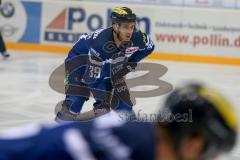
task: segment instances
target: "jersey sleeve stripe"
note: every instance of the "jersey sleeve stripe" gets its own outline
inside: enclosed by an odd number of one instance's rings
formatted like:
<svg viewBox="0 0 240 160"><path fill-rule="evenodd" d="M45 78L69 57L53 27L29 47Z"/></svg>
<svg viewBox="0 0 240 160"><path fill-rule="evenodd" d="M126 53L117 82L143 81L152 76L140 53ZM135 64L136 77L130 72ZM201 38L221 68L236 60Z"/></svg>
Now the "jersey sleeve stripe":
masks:
<svg viewBox="0 0 240 160"><path fill-rule="evenodd" d="M63 137L67 152L71 155L74 160L96 160L90 150L89 146L82 135L81 132L76 129L71 129L64 133L64 137Z"/></svg>

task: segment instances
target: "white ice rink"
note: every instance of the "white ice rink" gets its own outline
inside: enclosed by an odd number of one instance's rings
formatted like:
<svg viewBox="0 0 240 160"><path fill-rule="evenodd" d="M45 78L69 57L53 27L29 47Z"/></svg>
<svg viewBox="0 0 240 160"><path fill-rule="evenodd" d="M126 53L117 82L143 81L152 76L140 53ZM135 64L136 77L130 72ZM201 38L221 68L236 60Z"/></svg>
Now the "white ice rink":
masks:
<svg viewBox="0 0 240 160"><path fill-rule="evenodd" d="M12 51L11 59L7 60L0 60L0 130L4 130L6 128L12 127L34 122L52 122L54 119L54 109L57 103L64 98L64 95L56 92L50 88L48 82L50 74L60 65L62 64L65 57L65 55L50 54L43 53L15 52ZM240 102L240 67L233 66L186 63L163 61L160 63L168 68L168 72L160 78L170 83L174 86L180 85L187 80L196 80L204 82L214 88L220 89L231 101L236 108L236 110L240 118L240 110L239 106ZM136 112L140 111L143 113L152 113L156 111L156 107L161 105L165 96L161 96L161 97L137 99L137 105L133 108ZM240 147L238 145L234 152L222 159L227 159L236 160L240 158ZM91 107L92 100L90 100L85 107L84 110L90 109Z"/></svg>

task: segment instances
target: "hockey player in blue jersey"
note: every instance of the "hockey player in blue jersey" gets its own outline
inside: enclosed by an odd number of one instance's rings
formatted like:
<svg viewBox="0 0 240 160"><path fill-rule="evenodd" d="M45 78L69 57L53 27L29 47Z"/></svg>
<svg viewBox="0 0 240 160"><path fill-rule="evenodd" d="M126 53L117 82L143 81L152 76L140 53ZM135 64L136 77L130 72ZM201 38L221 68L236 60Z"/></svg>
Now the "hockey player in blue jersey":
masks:
<svg viewBox="0 0 240 160"><path fill-rule="evenodd" d="M66 97L63 102L61 111L57 115L56 120L75 120L74 115L78 115L81 111L83 105L89 98L90 94L92 94L96 101L93 105L94 114L99 115L110 110L110 106L115 110L123 110L131 112L133 104L130 99L130 95L124 79L124 76L135 68L138 62L150 54L151 54L154 49L153 41L147 35L136 28L136 16L132 11L132 10L126 7L118 7L113 10L111 16L112 26L106 29L100 29L90 34L83 34L78 41L73 47L69 53L65 61L66 77L65 81L66 89ZM84 60L83 65L79 63Z"/></svg>
<svg viewBox="0 0 240 160"><path fill-rule="evenodd" d="M177 89L169 95L164 105L164 109L167 110L170 116L166 116L166 111L161 111L153 122L125 122L123 116L112 111L92 121L84 122L71 122L65 125L51 126L33 126L10 130L0 134L0 159L3 160L209 160L215 158L220 154L230 152L233 148L237 139L237 118L232 107L224 97L217 92L208 88L204 85L196 84L190 84Z"/></svg>

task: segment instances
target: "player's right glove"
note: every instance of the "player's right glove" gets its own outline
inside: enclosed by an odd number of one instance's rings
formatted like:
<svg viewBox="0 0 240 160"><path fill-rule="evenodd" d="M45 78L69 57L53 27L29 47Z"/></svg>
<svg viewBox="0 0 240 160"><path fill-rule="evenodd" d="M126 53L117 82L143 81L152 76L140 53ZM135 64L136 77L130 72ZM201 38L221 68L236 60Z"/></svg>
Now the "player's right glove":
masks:
<svg viewBox="0 0 240 160"><path fill-rule="evenodd" d="M118 66L113 68L111 74L112 72L111 79L111 80L113 87L117 85L118 83L122 83L122 81L124 78L124 76L135 69L137 65L137 63L133 63L127 62L129 63L122 64Z"/></svg>

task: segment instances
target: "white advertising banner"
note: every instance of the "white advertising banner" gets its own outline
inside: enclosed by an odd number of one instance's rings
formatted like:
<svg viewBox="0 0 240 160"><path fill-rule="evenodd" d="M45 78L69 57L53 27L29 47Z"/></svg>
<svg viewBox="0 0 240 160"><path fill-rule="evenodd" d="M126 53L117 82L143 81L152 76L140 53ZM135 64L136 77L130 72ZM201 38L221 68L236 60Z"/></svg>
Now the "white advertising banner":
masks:
<svg viewBox="0 0 240 160"><path fill-rule="evenodd" d="M199 9L183 8L156 8L154 11L153 8L150 16L151 18L151 35L154 40L156 45L156 49L158 52L184 54L198 54L207 56L212 55L228 57L240 57L240 21L237 19L240 15L240 11L228 10Z"/></svg>
<svg viewBox="0 0 240 160"><path fill-rule="evenodd" d="M235 57L240 57L240 23L239 19L240 15L240 11L234 10L228 10L197 8L167 7L148 5L150 6L129 4L128 6L137 14L139 25L142 31L150 34L156 45L156 52L165 53L200 55L212 56ZM43 4L42 9L42 42L50 44L67 44L72 45L82 33L91 32L101 27L105 28L111 24L109 17L112 9L120 4L116 3L93 3L84 2L60 3L48 2Z"/></svg>
<svg viewBox="0 0 240 160"><path fill-rule="evenodd" d="M240 23L239 19L240 15L240 10L222 9L190 8L182 7L172 7L148 5L144 5L128 4L127 6L131 8L137 15L137 21L142 31L150 35L156 46L154 52L170 54L179 54L198 55L224 57L240 57ZM32 1L24 0L20 1L14 0L5 0L0 11L0 29L4 37L7 41L25 43L46 44L56 46L72 46L78 39L81 34L92 32L99 28L105 28L111 25L110 17L111 11L114 7L121 5L118 3L106 3L75 1Z"/></svg>

